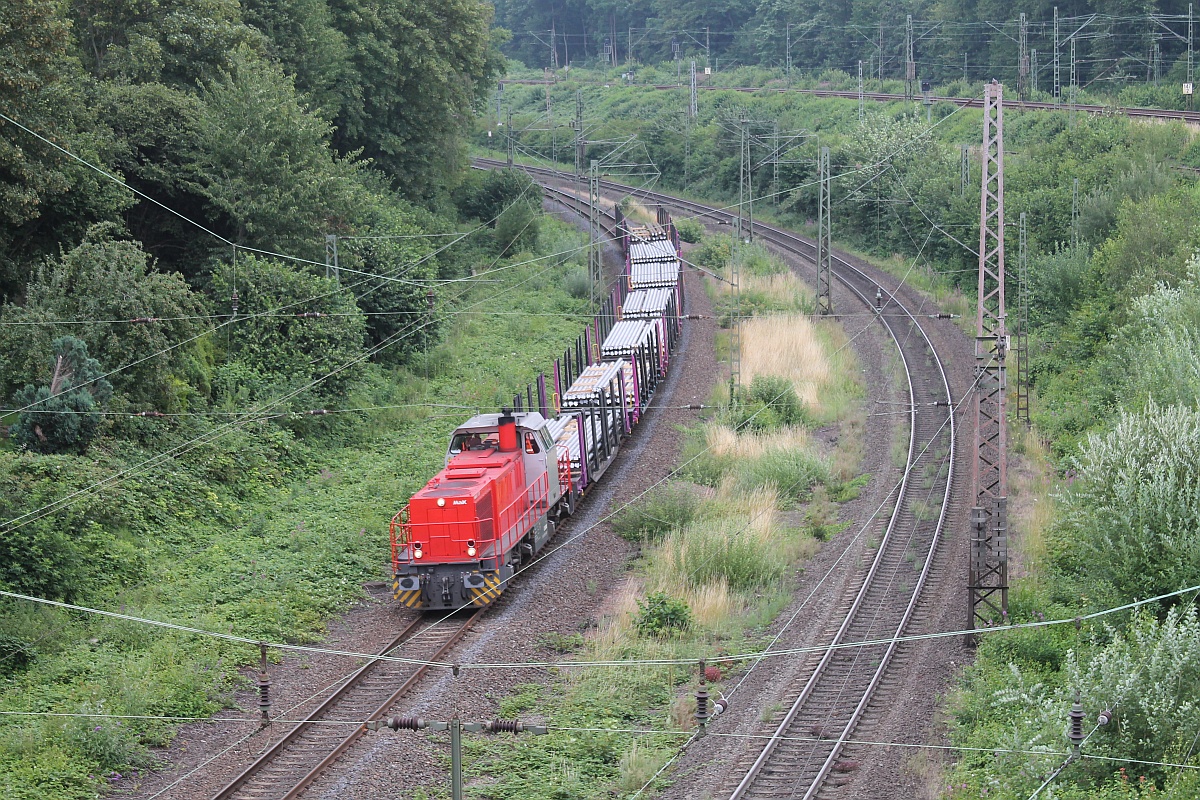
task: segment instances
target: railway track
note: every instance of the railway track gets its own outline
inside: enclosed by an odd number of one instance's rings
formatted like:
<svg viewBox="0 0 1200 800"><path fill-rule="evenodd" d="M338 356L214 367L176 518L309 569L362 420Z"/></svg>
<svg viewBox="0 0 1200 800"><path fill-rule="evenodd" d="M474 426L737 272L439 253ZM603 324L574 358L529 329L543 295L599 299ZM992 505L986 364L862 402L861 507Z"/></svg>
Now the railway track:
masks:
<svg viewBox="0 0 1200 800"><path fill-rule="evenodd" d="M380 719L394 703L413 688L428 671L424 665L372 659L350 675L317 707L260 755L254 762L213 796L211 800L288 800L297 797L367 731L366 721ZM431 624L420 615L379 652L379 656L394 655L399 648L403 657L421 661L440 661L481 616L483 610L468 614L461 614Z"/></svg>
<svg viewBox="0 0 1200 800"><path fill-rule="evenodd" d="M366 722L380 719L403 696L412 690L427 672L426 666L372 659L347 677L313 710L213 796L211 800L291 800L303 794L307 787L342 756L367 730ZM381 656L399 654L417 661L441 661L485 611L481 610L432 623L419 616L376 654ZM577 212L586 213L587 201L565 190L556 189L551 192L557 202ZM601 214L601 226L615 231L615 219L612 213ZM353 722L359 725L330 724Z"/></svg>
<svg viewBox="0 0 1200 800"><path fill-rule="evenodd" d="M1083 113L1094 114L1114 113L1134 118L1165 120L1178 120L1193 124L1200 124L1200 111L1169 110L1138 107L1125 107L1076 103L1073 108ZM699 91L732 91L744 93L756 93L760 92L781 94L792 93L831 98L858 99L858 92L841 90L758 87L740 87L705 85L696 86ZM1069 103L1006 100L1007 107L1025 110L1050 111L1069 111L1072 107ZM966 108L983 108L982 98L966 98L946 96L930 96L930 103L949 103ZM864 99L876 102L892 102L906 100L904 95L879 92L863 92ZM505 79L499 83L531 85L553 84L554 81ZM676 84L644 84L646 88L658 90L680 90L687 87Z"/></svg>
<svg viewBox="0 0 1200 800"><path fill-rule="evenodd" d="M951 503L955 475L956 431L949 381L936 350L918 318L894 293L883 303L879 319L897 348L909 401L907 453L889 519L879 537L872 562L855 589L844 600L845 612L842 623L826 640L830 646L882 640L884 644L828 650L793 684L794 701L779 717L763 749L732 773L741 777L736 785L722 787L731 800L790 797L811 798L841 782L829 780L837 770L850 766L839 761L844 748L873 701L898 650L896 639L909 632L923 588L929 581ZM866 309L873 308L875 291L881 282L840 256L833 255L834 278ZM771 225L755 225L757 234L782 249L815 264L814 243ZM691 213L720 216L725 212L689 202ZM645 199L663 203L667 196L651 193Z"/></svg>
<svg viewBox="0 0 1200 800"><path fill-rule="evenodd" d="M891 510L873 547L871 562L844 596L841 625L825 634L827 649L821 657L813 656L789 689L790 706L778 713L764 747L740 761L723 786L713 787L712 796L728 796L732 800L776 798L813 798L849 781L837 772L849 766L840 760L845 747L877 696L899 648L895 640L912 629L922 590L932 577L936 555L950 510L955 479L956 431L950 385L935 346L921 324L920 313L908 308L896 293L885 290L887 296L876 316L897 348L908 404L908 441L901 477L890 497ZM843 288L841 302L851 300L867 310L875 309L875 294L890 280L870 274L840 256L833 255L834 278ZM718 223L732 221L729 212L658 193L605 182L605 186ZM815 264L815 243L774 226L755 224L755 234L780 249ZM559 176L553 170L528 170L548 181ZM863 641L877 644L845 647Z"/></svg>

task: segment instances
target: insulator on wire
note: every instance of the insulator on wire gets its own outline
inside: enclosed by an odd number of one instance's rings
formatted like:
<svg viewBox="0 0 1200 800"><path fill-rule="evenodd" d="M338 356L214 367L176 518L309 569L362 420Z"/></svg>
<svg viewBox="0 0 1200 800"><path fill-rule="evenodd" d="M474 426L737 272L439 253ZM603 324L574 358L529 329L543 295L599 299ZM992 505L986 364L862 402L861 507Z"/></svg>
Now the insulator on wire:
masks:
<svg viewBox="0 0 1200 800"><path fill-rule="evenodd" d="M393 730L418 730L425 729L428 724L423 718L415 717L389 717L383 725Z"/></svg>
<svg viewBox="0 0 1200 800"><path fill-rule="evenodd" d="M491 721L483 723L481 727L484 731L495 733L502 732L510 732L515 734L524 733L531 733L537 735L543 735L548 733L548 729L544 726L525 724L518 719L514 720L508 720L496 719Z"/></svg>
<svg viewBox="0 0 1200 800"><path fill-rule="evenodd" d="M705 678L705 659L699 660L699 684L695 695L696 699L696 707L695 718L698 726L703 730L711 716L709 710L709 695L706 687Z"/></svg>
<svg viewBox="0 0 1200 800"><path fill-rule="evenodd" d="M165 414L159 411L155 410L151 410L149 411L144 411L133 414L132 416L139 417L155 417L159 418L167 416Z"/></svg>
<svg viewBox="0 0 1200 800"><path fill-rule="evenodd" d="M260 670L258 675L257 684L259 695L258 705L261 713L261 724L266 725L270 723L270 711L271 705L269 693L270 689L270 679L267 670L267 643L260 643Z"/></svg>
<svg viewBox="0 0 1200 800"><path fill-rule="evenodd" d="M128 321L131 323L153 323L158 322L161 320L156 317L137 317Z"/></svg>
<svg viewBox="0 0 1200 800"><path fill-rule="evenodd" d="M1083 720L1085 715L1081 703L1081 696L1079 690L1076 690L1072 707L1068 713L1069 725L1067 737L1071 742L1074 755L1078 756L1084 737L1082 726Z"/></svg>
<svg viewBox="0 0 1200 800"><path fill-rule="evenodd" d="M307 318L319 318L327 316L323 312L312 311L308 312L301 312L296 314L295 316L302 319Z"/></svg>
<svg viewBox="0 0 1200 800"><path fill-rule="evenodd" d="M331 413L328 409L315 409L303 412L304 415L314 416L327 415Z"/></svg>
<svg viewBox="0 0 1200 800"><path fill-rule="evenodd" d="M231 294L231 300L232 318L236 320L239 306L239 298L236 289L234 289Z"/></svg>

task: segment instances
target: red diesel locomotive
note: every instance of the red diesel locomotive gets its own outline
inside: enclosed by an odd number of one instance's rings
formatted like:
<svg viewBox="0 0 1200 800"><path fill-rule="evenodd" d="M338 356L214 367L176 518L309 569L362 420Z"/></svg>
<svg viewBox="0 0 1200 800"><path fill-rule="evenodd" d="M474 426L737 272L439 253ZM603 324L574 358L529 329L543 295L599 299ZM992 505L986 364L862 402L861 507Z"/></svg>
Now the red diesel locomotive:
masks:
<svg viewBox="0 0 1200 800"><path fill-rule="evenodd" d="M406 606L440 610L487 605L497 597L510 577L540 549L554 533L554 521L570 511L572 497L569 467L559 461L555 445L540 412L508 412L478 415L453 432L444 469L412 497L407 507L394 518L391 525L395 596Z"/></svg>

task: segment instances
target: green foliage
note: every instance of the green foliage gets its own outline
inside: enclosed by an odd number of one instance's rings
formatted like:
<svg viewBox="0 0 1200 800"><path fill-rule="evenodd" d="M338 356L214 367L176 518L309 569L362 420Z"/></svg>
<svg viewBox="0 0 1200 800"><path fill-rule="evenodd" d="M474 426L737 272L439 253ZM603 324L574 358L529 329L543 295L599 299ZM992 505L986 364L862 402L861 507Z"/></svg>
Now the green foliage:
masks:
<svg viewBox="0 0 1200 800"><path fill-rule="evenodd" d="M376 355L377 360L393 364L407 363L413 355L437 344L443 321L437 306L438 297L434 282L438 277L438 264L425 240L412 238L419 230L405 209L380 207L376 221L363 235L363 240L342 240L340 263L376 277L354 276L352 282L358 307L365 313L369 345L384 348Z"/></svg>
<svg viewBox="0 0 1200 800"><path fill-rule="evenodd" d="M332 126L302 104L291 81L278 66L242 54L227 69L206 80L200 95L201 107L188 156L186 186L197 194L239 243L267 249L315 256L319 232L332 231L357 215L354 208L364 200L360 165L334 156L329 149Z"/></svg>
<svg viewBox="0 0 1200 800"><path fill-rule="evenodd" d="M32 135L7 122L0 122L0 296L15 296L27 280L29 263L58 250L63 240L75 241L91 223L115 219L131 203L129 193ZM93 162L105 162L114 145L85 96L85 79L73 55L67 6L53 0L16 0L0 6L0 103L8 116L47 139Z"/></svg>
<svg viewBox="0 0 1200 800"><path fill-rule="evenodd" d="M213 276L213 291L220 297L228 297L236 288L244 320L227 327L231 362L242 365L244 377L218 383L222 399L236 401L245 387L249 400L260 400L283 389L301 393L300 397L341 398L362 370L363 347L366 325L350 291L332 280L302 272L273 260L243 254L234 265L223 265ZM296 314L315 312L328 315L320 318L297 318ZM255 387L271 388L268 394ZM233 367L225 367L224 376Z"/></svg>
<svg viewBox="0 0 1200 800"><path fill-rule="evenodd" d="M86 344L75 337L60 337L52 343L51 375L49 385L36 388L30 384L14 395L14 402L20 407L29 409L21 412L12 432L13 439L23 447L40 453L85 452L97 434L102 418L98 409L112 397L112 385L106 378L99 362L89 357Z"/></svg>
<svg viewBox="0 0 1200 800"><path fill-rule="evenodd" d="M532 178L522 170L512 169L471 171L453 192L452 198L459 212L464 217L493 225L507 207L521 200L528 202L540 198L541 191L533 185Z"/></svg>
<svg viewBox="0 0 1200 800"><path fill-rule="evenodd" d="M694 520L700 509L700 499L694 490L685 484L672 483L649 493L637 501L624 507L611 521L613 530L624 539L635 542L643 540L656 541L672 531L686 526Z"/></svg>
<svg viewBox="0 0 1200 800"><path fill-rule="evenodd" d="M1101 632L1105 641L1065 651L1061 672L1015 662L989 676L985 670L996 669L992 648L973 671L973 680L987 679L995 688L966 701L960 696L955 709L958 725L955 743L986 750L995 746L1012 752L990 759L972 755L959 764L955 781L965 777L972 786L989 785L997 797L1026 796L1042 781L1043 763L1029 752L1066 747L1062 729L1076 689L1081 693L1086 719L1094 719L1102 708L1115 711L1112 723L1089 736L1084 750L1089 756L1061 775L1057 785L1071 797L1089 798L1132 797L1125 782L1135 775L1149 778L1144 790L1173 784L1176 771L1140 762L1183 759L1200 729L1193 712L1200 673L1200 627L1194 606L1173 607L1161 621L1149 615L1138 616L1124 633L1110 628ZM986 637L1009 640L1014 633Z"/></svg>
<svg viewBox="0 0 1200 800"><path fill-rule="evenodd" d="M690 254L690 260L711 272L722 274L728 267L732 252L732 239L727 235L713 235L704 238L702 244Z"/></svg>
<svg viewBox="0 0 1200 800"><path fill-rule="evenodd" d="M582 300L588 299L592 290L591 281L585 268L577 267L567 272L564 279L564 289L573 298Z"/></svg>
<svg viewBox="0 0 1200 800"><path fill-rule="evenodd" d="M644 600L638 600L638 611L635 621L635 626L639 633L645 636L656 636L660 637L674 635L687 630L692 624L692 612L684 601L670 598L663 592L649 594Z"/></svg>
<svg viewBox="0 0 1200 800"><path fill-rule="evenodd" d="M796 392L794 384L787 378L768 375L756 375L748 387L741 387L739 391L739 402L730 407L728 412L731 416L731 424L738 430L768 431L783 426L806 425L811 424L811 417Z"/></svg>
<svg viewBox="0 0 1200 800"><path fill-rule="evenodd" d="M495 76L502 72L502 61L494 47L501 37L489 31L493 12L491 6L474 0L384 0L372 3L352 2L333 4L334 26L348 38L351 72L340 92L344 102L334 121L337 130L334 143L343 154L359 151L395 180L397 188L412 199L433 195L452 182L462 158L460 135Z"/></svg>
<svg viewBox="0 0 1200 800"><path fill-rule="evenodd" d="M494 231L494 238L497 251L503 255L509 255L529 251L537 240L541 214L527 202L519 201L511 204L502 211L497 220Z"/></svg>
<svg viewBox="0 0 1200 800"><path fill-rule="evenodd" d="M705 232L704 226L697 220L690 218L684 218L676 221L676 226L680 239L684 242L695 244L700 243L704 236Z"/></svg>
<svg viewBox="0 0 1200 800"><path fill-rule="evenodd" d="M1069 582L1091 602L1106 603L1153 596L1200 583L1200 501L1195 488L1200 485L1200 410L1178 406L1162 408L1151 402L1143 413L1123 412L1111 431L1103 435L1092 434L1078 457L1073 460L1076 477L1065 499L1065 511L1053 532L1054 564Z"/></svg>
<svg viewBox="0 0 1200 800"><path fill-rule="evenodd" d="M111 224L93 227L79 246L38 265L25 291L23 305L6 304L0 311L8 325L0 327L0 395L9 394L24 383L49 384L54 361L54 340L68 334L81 339L90 353L103 356L107 370L121 369L110 377L115 390L133 402L169 411L186 410L196 393L207 394L210 365L201 343L195 340L199 330L195 317L204 312L204 306L179 275L160 272L136 242L117 240ZM155 319L151 323L131 324L130 319Z"/></svg>
<svg viewBox="0 0 1200 800"><path fill-rule="evenodd" d="M262 51L262 37L241 22L241 10L237 0L176 0L166 3L130 3L117 0L86 0L76 7L76 37L85 65L95 77L120 82L144 83L159 82L189 87L198 78L210 78L229 68L240 51Z"/></svg>

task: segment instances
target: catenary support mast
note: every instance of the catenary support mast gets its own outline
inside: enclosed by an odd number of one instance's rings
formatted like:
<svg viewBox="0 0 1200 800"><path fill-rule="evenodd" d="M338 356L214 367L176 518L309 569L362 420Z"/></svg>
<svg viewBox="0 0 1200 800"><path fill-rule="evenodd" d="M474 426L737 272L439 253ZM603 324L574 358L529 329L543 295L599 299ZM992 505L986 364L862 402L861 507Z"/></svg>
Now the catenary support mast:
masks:
<svg viewBox="0 0 1200 800"><path fill-rule="evenodd" d="M1007 495L1005 395L1006 389L1005 360L1007 345L1004 292L1005 271L1004 264L1003 86L994 81L985 88L978 283L975 388L973 399L975 450L973 481L975 502L970 514L971 542L968 580L971 610L969 624L974 629L1007 622Z"/></svg>

